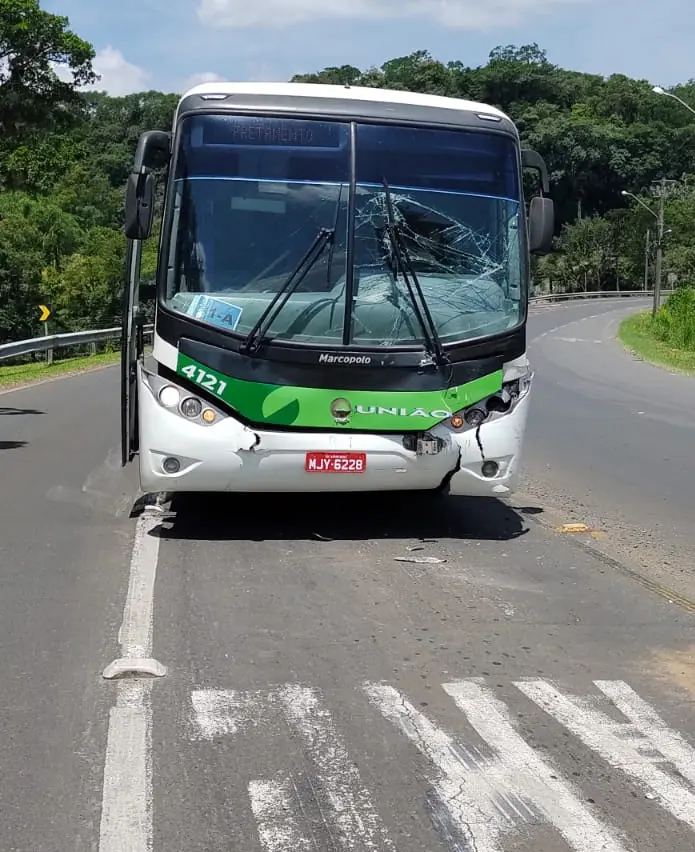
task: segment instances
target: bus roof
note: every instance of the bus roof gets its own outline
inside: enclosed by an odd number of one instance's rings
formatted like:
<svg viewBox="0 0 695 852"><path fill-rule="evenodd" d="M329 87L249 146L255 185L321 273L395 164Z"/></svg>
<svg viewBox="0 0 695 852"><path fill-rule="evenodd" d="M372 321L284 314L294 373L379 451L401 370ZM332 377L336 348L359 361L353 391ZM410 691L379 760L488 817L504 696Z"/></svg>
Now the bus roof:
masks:
<svg viewBox="0 0 695 852"><path fill-rule="evenodd" d="M350 102L355 101L380 102L387 105L415 106L486 114L510 121L509 117L502 111L490 105L462 99L387 89L342 85L329 85L309 83L265 82L209 82L200 84L188 90L180 99L179 106L188 97L205 95L228 96L233 95L298 97Z"/></svg>

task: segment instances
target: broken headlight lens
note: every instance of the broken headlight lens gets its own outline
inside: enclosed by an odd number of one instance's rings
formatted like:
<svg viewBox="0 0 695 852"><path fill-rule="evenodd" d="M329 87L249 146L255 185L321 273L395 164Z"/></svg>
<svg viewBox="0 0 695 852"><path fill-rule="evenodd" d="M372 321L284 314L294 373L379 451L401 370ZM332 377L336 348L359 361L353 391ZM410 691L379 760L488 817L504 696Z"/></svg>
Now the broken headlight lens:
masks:
<svg viewBox="0 0 695 852"><path fill-rule="evenodd" d="M450 426L455 430L460 431L466 428L477 428L496 415L500 416L508 413L525 394L530 386L531 374L504 383L500 391L453 414L449 421Z"/></svg>

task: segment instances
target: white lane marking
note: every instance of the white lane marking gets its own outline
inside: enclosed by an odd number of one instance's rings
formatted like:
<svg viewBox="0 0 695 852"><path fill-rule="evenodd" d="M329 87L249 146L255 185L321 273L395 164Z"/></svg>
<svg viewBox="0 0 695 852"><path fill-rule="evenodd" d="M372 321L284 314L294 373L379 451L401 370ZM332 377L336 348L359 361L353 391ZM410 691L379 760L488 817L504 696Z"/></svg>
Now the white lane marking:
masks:
<svg viewBox="0 0 695 852"><path fill-rule="evenodd" d="M503 778L521 800L528 799L557 829L574 850L619 850L623 848L616 838L592 813L575 794L568 783L528 745L515 728L506 706L478 681L470 680L444 684L443 688L465 714L471 725L496 753L505 773Z"/></svg>
<svg viewBox="0 0 695 852"><path fill-rule="evenodd" d="M151 705L151 681L118 681L116 687L117 693L116 704L110 713L104 771L99 847L99 852L149 852L152 848L152 785L151 752L152 716ZM123 656L145 658L150 655L152 647L152 618L154 582L159 551L159 537L151 534L161 522L160 516L146 509L137 521L130 570L129 584L119 639Z"/></svg>
<svg viewBox="0 0 695 852"><path fill-rule="evenodd" d="M280 692L287 720L300 734L315 765L318 779L327 795L335 812L336 823L346 840L348 849L395 850L374 807L368 790L363 786L358 769L351 759L336 729L329 711L320 701L316 690L289 683Z"/></svg>
<svg viewBox="0 0 695 852"><path fill-rule="evenodd" d="M618 708L632 723L637 729L653 743L660 753L675 766L679 773L695 785L695 749L678 733L670 729L656 711L627 684L620 681L600 681L596 680L595 684Z"/></svg>
<svg viewBox="0 0 695 852"><path fill-rule="evenodd" d="M600 823L551 766L542 760L517 732L504 704L474 678L473 680L444 684L445 689L491 749L491 756L483 756L477 748L460 743L436 726L393 687L385 684L365 684L365 691L384 716L394 722L439 770L439 776L431 781L467 847L482 852L503 852L502 837L524 823L536 823L546 817L576 852L625 852L625 848L613 833Z"/></svg>
<svg viewBox="0 0 695 852"><path fill-rule="evenodd" d="M314 768L316 781L328 805L325 816L341 839L340 848L356 852L376 850L395 852L395 848L374 806L369 793L336 728L330 713L321 700L319 691L296 684L287 684L282 687L262 692L246 692L215 690L197 690L191 695L197 734L209 740L224 734L233 734L264 723L279 713L285 717L287 723L302 739L306 753ZM280 825L287 817L286 811L278 809L281 798L276 794L272 799L277 809L272 814L270 799L260 804L251 799L252 807L263 807L266 818Z"/></svg>
<svg viewBox="0 0 695 852"><path fill-rule="evenodd" d="M138 518L130 567L129 583L123 620L118 636L124 657L150 657L152 648L152 635L154 588L159 551L160 537L154 533L163 521L160 515L146 510Z"/></svg>
<svg viewBox="0 0 695 852"><path fill-rule="evenodd" d="M579 323L585 322L588 320L597 318L599 316L604 316L609 313L617 313L618 309L616 308L604 314L583 317L563 323L551 329L549 329L535 336L527 342L527 348L544 337L557 334L557 332L561 331Z"/></svg>
<svg viewBox="0 0 695 852"><path fill-rule="evenodd" d="M558 337L553 338L556 340L561 342L576 343L586 343L601 344L604 342L599 339L589 339L573 337Z"/></svg>
<svg viewBox="0 0 695 852"><path fill-rule="evenodd" d="M103 785L99 848L99 852L149 852L152 848L152 776L150 747L151 741L152 715L150 697L152 682L140 681L134 683L120 682L117 687L117 702L110 712Z"/></svg>
<svg viewBox="0 0 695 852"><path fill-rule="evenodd" d="M264 691L243 692L232 690L208 690L193 690L191 697L194 714L194 723L197 729L196 733L203 739L212 740L218 737L237 733L239 731L245 732L248 728L257 726L264 721L268 707L263 705L270 705L274 703L274 695Z"/></svg>
<svg viewBox="0 0 695 852"><path fill-rule="evenodd" d="M599 754L611 765L634 779L644 790L656 796L661 805L675 817L695 829L695 794L677 777L659 766L665 759L673 761L679 768L689 761L692 776L693 752L682 740L670 731L654 710L643 702L621 681L613 682L601 681L596 683L607 696L618 699L631 722L617 722L596 707L596 701L565 696L545 681L522 681L515 684L523 693L580 739L585 745Z"/></svg>
<svg viewBox="0 0 695 852"><path fill-rule="evenodd" d="M248 790L252 809L257 825L260 840L267 852L307 852L318 848L312 840L302 835L297 821L292 812L294 790L290 778L277 778L273 780L254 780L249 783Z"/></svg>

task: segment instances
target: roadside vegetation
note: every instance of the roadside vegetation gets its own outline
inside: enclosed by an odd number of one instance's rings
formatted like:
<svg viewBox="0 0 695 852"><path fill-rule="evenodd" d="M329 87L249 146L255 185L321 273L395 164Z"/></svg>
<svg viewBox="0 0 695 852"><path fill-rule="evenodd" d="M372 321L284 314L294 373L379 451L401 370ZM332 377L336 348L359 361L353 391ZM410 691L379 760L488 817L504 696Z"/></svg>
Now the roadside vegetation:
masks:
<svg viewBox="0 0 695 852"><path fill-rule="evenodd" d="M619 337L623 344L638 357L655 364L695 375L695 288L684 287L671 294L653 318L651 311L637 314L627 318L620 324Z"/></svg>
<svg viewBox="0 0 695 852"><path fill-rule="evenodd" d="M7 389L50 379L55 377L92 370L101 367L116 364L120 358L120 349L89 356L81 356L65 358L49 364L44 360L12 365L6 365L0 364L0 389Z"/></svg>

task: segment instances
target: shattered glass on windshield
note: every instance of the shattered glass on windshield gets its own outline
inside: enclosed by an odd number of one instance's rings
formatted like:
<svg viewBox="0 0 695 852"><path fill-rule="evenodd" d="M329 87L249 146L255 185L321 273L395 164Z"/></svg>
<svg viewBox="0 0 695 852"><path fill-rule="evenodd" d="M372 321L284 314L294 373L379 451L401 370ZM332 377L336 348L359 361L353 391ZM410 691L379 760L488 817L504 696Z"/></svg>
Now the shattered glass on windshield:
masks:
<svg viewBox="0 0 695 852"><path fill-rule="evenodd" d="M266 337L319 345L389 346L423 344L423 325L394 256L394 245L388 234L385 184L389 187L397 236L411 262L441 343L465 341L513 329L522 321L525 292L524 251L520 251L518 150L510 137L493 133L406 126L357 124L352 135L348 122L208 115L186 118L175 169L166 299L168 307L232 334L247 335L282 288L321 228L333 231L332 240L272 321ZM351 139L355 139L355 199L350 198ZM350 238L350 200L354 201L354 243ZM345 305L352 276L352 299Z"/></svg>
<svg viewBox="0 0 695 852"><path fill-rule="evenodd" d="M384 180L389 186L394 216L442 343L496 334L519 325L523 317L523 254L519 249L518 219L520 191L516 154L512 140L505 136L429 128L358 125L356 136L356 170L357 186L354 265L356 284L354 343L392 345L422 342L422 333L414 315L412 301L402 276L395 278L391 244L386 231L387 215Z"/></svg>
<svg viewBox="0 0 695 852"><path fill-rule="evenodd" d="M521 317L521 295L517 222L518 206L514 202L424 191L408 192L393 188L391 194L396 222L442 341L460 340L499 332L517 325ZM390 345L422 342L422 334L413 312L412 300L403 278L394 276L395 258L387 232L386 194L382 191L360 187L358 193L355 233L356 319L354 339L356 343Z"/></svg>

